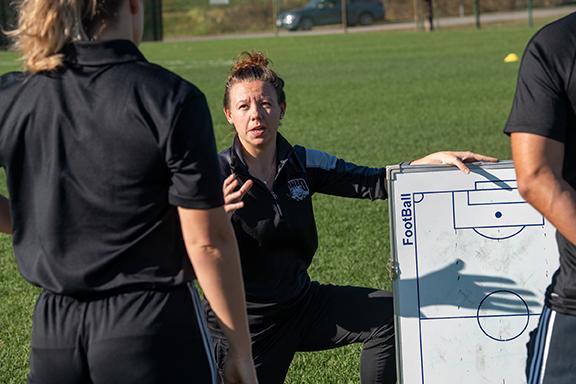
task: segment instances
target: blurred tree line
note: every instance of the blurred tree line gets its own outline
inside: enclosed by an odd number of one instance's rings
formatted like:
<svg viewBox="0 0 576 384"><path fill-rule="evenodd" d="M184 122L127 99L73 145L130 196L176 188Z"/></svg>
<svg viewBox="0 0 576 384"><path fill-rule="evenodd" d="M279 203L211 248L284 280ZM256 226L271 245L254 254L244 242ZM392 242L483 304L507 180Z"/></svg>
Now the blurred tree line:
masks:
<svg viewBox="0 0 576 384"><path fill-rule="evenodd" d="M309 0L229 0L227 5L211 5L209 0L163 0L163 18L164 32L166 36L206 35L213 34L264 31L270 31L274 30L275 14L275 1L280 11L300 7L306 4ZM427 0L381 0L384 5L387 22L413 21L417 18L423 19ZM435 17L461 16L473 14L474 0L432 0ZM528 5L528 0L479 0L480 12L512 11L526 9ZM575 0L533 0L533 6L537 8L551 7L575 3Z"/></svg>
<svg viewBox="0 0 576 384"><path fill-rule="evenodd" d="M145 0L147 7L147 20L146 39L151 40L159 40L163 37L190 36L267 31L273 31L275 23L275 12L300 7L310 0L229 0L227 5L213 5L210 0ZM386 22L394 22L422 20L426 17L426 4L428 0L382 0L386 13ZM474 0L432 0L434 17L464 16L473 14ZM489 12L519 10L526 9L530 0L477 0L481 13ZM7 40L1 31L9 29L14 25L15 14L14 9L14 0L0 0L0 46L6 44ZM576 0L532 0L534 7L539 8L573 4Z"/></svg>

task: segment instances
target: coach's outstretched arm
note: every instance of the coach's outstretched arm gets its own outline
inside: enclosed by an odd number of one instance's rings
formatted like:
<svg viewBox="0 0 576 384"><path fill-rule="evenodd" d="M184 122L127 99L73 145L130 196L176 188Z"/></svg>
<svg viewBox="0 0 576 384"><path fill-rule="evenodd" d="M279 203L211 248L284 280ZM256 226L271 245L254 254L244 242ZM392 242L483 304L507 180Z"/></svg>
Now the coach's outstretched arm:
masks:
<svg viewBox="0 0 576 384"><path fill-rule="evenodd" d="M195 209L187 209L178 207L185 244L197 278L206 298L217 317L221 328L230 342L230 349L224 369L225 383L257 383L256 374L252 358L251 342L249 334L243 283L238 250L234 233L227 215L222 207L207 210Z"/></svg>
<svg viewBox="0 0 576 384"><path fill-rule="evenodd" d="M565 148L563 143L536 134L517 132L511 134L512 153L515 166L519 191L523 198L539 211L559 230L562 235L572 243L576 245L576 195L576 191L564 180L562 172Z"/></svg>
<svg viewBox="0 0 576 384"><path fill-rule="evenodd" d="M471 162L484 161L493 162L497 161L497 158L483 155L468 151L442 151L440 152L435 152L420 159L414 160L409 163L412 165L435 164L443 164L456 166L462 171L466 173L470 172L469 168L463 163Z"/></svg>
<svg viewBox="0 0 576 384"><path fill-rule="evenodd" d="M4 196L0 195L0 232L8 234L12 234L12 228L10 208L9 204L9 200Z"/></svg>

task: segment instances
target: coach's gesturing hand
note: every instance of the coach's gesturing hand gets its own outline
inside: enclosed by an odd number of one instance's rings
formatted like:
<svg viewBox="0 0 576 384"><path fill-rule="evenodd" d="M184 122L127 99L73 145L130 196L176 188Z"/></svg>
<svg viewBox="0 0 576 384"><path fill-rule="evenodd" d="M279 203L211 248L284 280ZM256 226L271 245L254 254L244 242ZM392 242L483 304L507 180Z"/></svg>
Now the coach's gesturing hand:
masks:
<svg viewBox="0 0 576 384"><path fill-rule="evenodd" d="M233 173L224 180L223 187L224 200L225 202L224 208L230 218L234 212L244 206L244 202L242 200L245 194L249 191L253 184L253 180L248 180L241 185L238 190L240 183Z"/></svg>

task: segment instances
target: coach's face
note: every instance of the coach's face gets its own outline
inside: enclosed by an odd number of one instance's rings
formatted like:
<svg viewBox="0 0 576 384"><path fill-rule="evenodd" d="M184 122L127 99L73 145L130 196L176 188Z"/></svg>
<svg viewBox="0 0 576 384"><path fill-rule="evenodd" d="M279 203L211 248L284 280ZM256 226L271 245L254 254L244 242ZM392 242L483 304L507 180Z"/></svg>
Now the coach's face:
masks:
<svg viewBox="0 0 576 384"><path fill-rule="evenodd" d="M275 145L278 128L286 107L285 103L279 104L276 92L274 88L270 83L258 80L248 81L238 82L232 85L229 91L229 105L223 109L229 123L233 124L236 132L244 148L250 152L253 150L259 151L270 145Z"/></svg>

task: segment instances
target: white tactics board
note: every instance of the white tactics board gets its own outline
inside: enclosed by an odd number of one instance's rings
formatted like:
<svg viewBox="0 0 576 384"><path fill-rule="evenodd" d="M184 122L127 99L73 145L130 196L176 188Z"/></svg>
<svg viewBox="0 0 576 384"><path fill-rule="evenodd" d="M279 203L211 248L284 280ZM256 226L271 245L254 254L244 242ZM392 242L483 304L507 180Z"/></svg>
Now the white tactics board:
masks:
<svg viewBox="0 0 576 384"><path fill-rule="evenodd" d="M390 210L392 251L396 276L394 284L399 382L405 384L446 384L455 383L478 384L521 384L526 382L524 370L529 332L537 326L545 290L558 266L558 253L555 240L555 229L518 194L512 161L491 164L470 165L471 173L467 175L454 167L442 166L394 166L388 168L388 185Z"/></svg>

